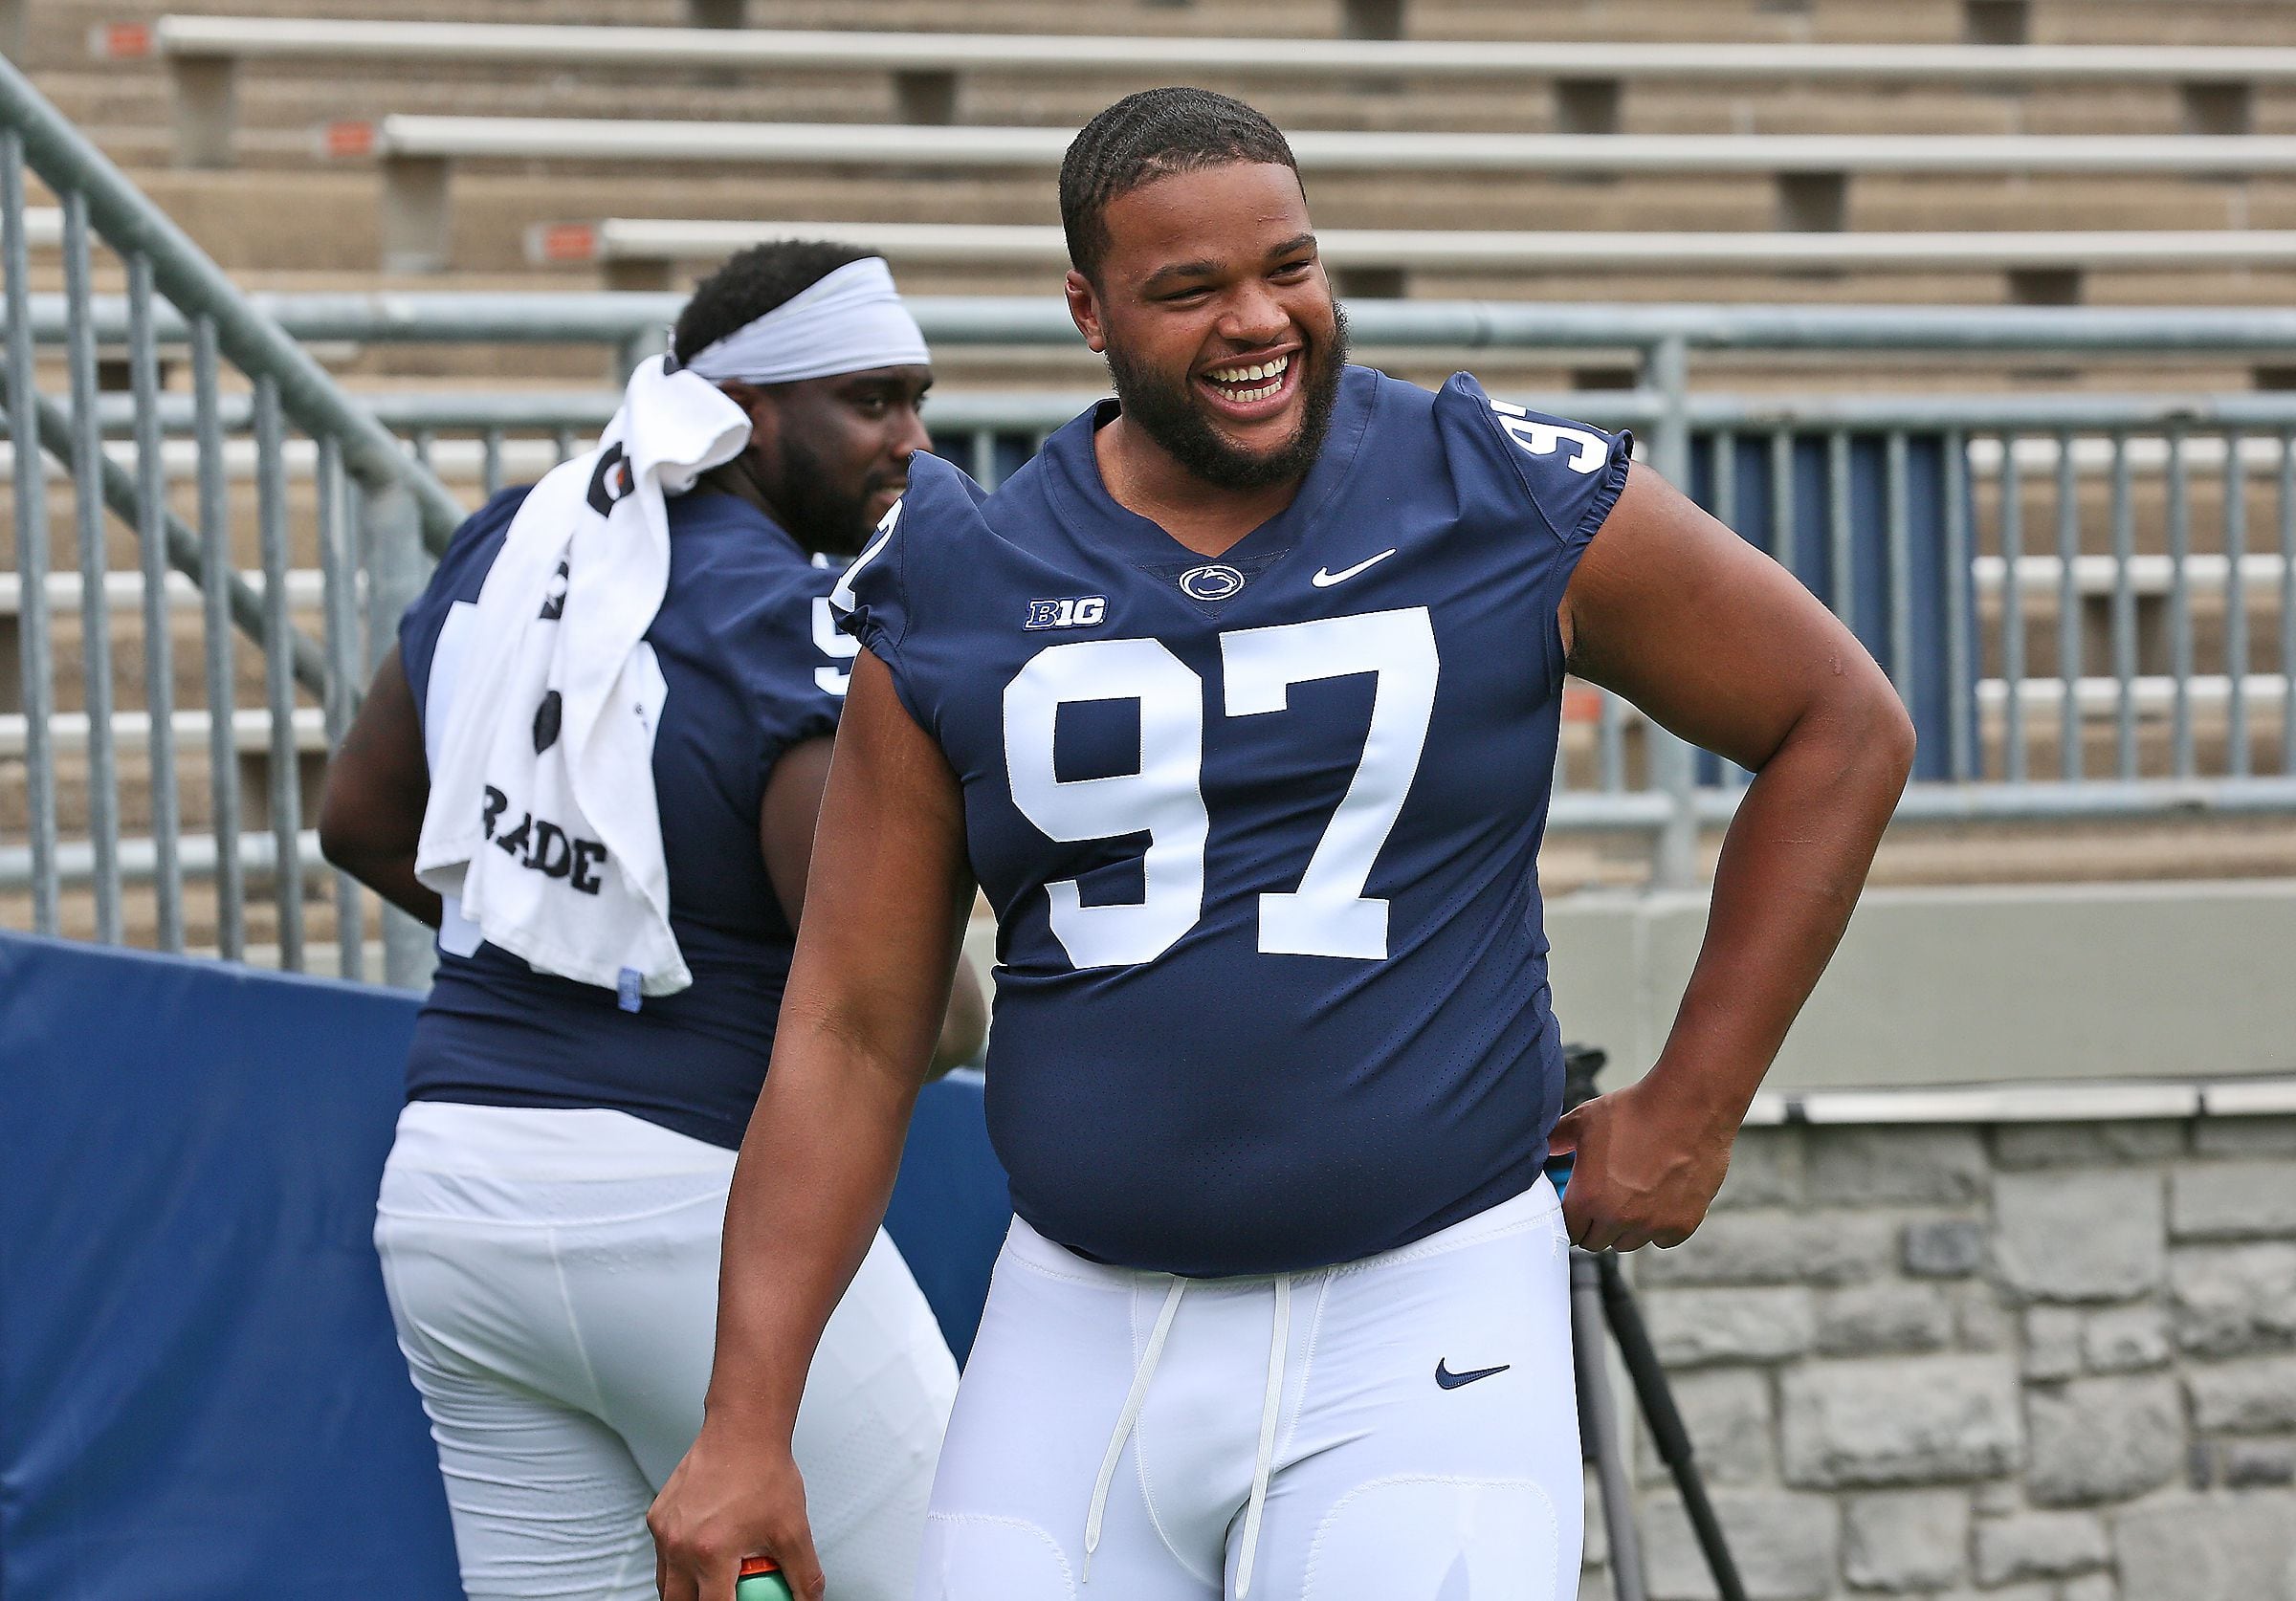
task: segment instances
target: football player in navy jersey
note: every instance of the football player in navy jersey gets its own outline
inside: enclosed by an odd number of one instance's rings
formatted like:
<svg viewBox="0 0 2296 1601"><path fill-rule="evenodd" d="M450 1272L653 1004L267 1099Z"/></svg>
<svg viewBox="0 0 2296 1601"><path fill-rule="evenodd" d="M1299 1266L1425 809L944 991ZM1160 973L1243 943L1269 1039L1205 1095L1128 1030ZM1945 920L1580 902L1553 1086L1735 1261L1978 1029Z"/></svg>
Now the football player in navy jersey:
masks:
<svg viewBox="0 0 2296 1601"><path fill-rule="evenodd" d="M883 1206L976 883L999 918L988 1115L1017 1211L944 1444L916 1594L923 1601L1461 1598L1550 1601L1578 1593L1582 1483L1567 1323L1567 1249L1678 1244L1705 1216L1748 1103L1844 926L1911 760L1911 727L1888 681L1850 633L1781 569L1630 459L1630 440L1490 398L1463 374L1435 393L1351 365L1289 144L1266 119L1226 97L1175 88L1127 98L1078 134L1060 177L1071 314L1117 387L992 495L928 457L834 598L861 642L814 869L834 910L803 928L775 1053L729 1200L718 1344L704 1429L652 1510L666 1601L725 1601L745 1552L780 1558L806 1601L824 1594L798 1464L784 1445L810 1353ZM1565 1116L1536 875L1566 669L1626 696L1667 727L1755 772L1717 863L1709 932L1666 1047L1641 1079ZM1566 1201L1540 1178L1551 1151L1577 1155Z"/></svg>
<svg viewBox="0 0 2296 1601"><path fill-rule="evenodd" d="M852 646L831 626L826 599L839 570L903 490L910 458L926 442L916 410L932 374L881 260L844 246L783 242L738 254L695 291L673 336L676 355L750 417L746 445L666 502L668 583L643 641L665 684L651 758L672 923L692 984L627 1007L614 991L541 970L499 948L414 875L417 843L453 705L489 687L468 681L475 607L530 490L505 490L458 530L331 767L320 832L327 856L440 932L438 976L416 1023L405 1107L383 1183L377 1236L401 1343L431 1420L446 1478L464 1585L473 1601L547 1596L626 1601L653 1592L646 1507L698 1428L713 1335L720 1222L736 1148L765 1070ZM881 1231L872 1238L806 1388L796 1434L843 1595L900 1601L912 1580L931 1472L957 1379L948 1349L906 1264ZM978 1049L984 1011L967 974L927 1050L940 1068ZM844 341L852 326L885 325L915 353L899 363ZM715 376L793 369L817 376L773 383Z"/></svg>

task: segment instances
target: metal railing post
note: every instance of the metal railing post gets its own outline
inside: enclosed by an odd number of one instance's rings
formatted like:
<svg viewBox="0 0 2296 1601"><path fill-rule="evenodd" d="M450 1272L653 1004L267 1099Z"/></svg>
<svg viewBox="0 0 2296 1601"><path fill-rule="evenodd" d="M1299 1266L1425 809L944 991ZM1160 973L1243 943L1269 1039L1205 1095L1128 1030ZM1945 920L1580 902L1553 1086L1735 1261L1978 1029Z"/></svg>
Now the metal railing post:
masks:
<svg viewBox="0 0 2296 1601"><path fill-rule="evenodd" d="M7 327L7 406L11 429L15 546L20 598L21 701L26 719L25 756L28 792L29 849L35 932L55 935L60 924L60 885L56 867L57 829L55 767L49 728L54 709L53 664L46 584L50 557L46 464L42 447L29 293L28 243L25 232L24 146L16 132L0 128L0 235L4 233Z"/></svg>
<svg viewBox="0 0 2296 1601"><path fill-rule="evenodd" d="M342 441L345 465L364 486L403 483L414 499L423 531L439 548L463 516L463 509L438 482L403 457L387 430L347 396L300 342L253 303L215 263L50 103L12 63L0 59L0 122L14 131L25 162L57 191L70 189L83 196L92 227L121 254L144 253L151 259L156 289L188 316L211 318L223 355L246 372L267 374L276 382L285 418L309 433L329 433Z"/></svg>
<svg viewBox="0 0 2296 1601"><path fill-rule="evenodd" d="M612 382L623 386L639 364L668 350L671 329L664 325L650 325L641 328L621 341L616 349Z"/></svg>
<svg viewBox="0 0 2296 1601"><path fill-rule="evenodd" d="M1696 754L1688 742L1651 721L1645 726L1650 785L1667 796L1667 820L1654 841L1649 884L1654 889L1689 887L1696 879L1699 831L1695 788ZM1688 401L1688 342L1681 335L1664 338L1647 349L1644 384L1661 396L1662 413L1652 432L1652 458L1658 472L1688 493L1690 472L1690 434Z"/></svg>
<svg viewBox="0 0 2296 1601"><path fill-rule="evenodd" d="M368 668L370 671L395 646L398 618L425 587L427 564L415 503L403 489L359 495L361 534L368 569ZM385 982L394 987L416 990L427 988L436 961L431 931L386 903L381 908Z"/></svg>

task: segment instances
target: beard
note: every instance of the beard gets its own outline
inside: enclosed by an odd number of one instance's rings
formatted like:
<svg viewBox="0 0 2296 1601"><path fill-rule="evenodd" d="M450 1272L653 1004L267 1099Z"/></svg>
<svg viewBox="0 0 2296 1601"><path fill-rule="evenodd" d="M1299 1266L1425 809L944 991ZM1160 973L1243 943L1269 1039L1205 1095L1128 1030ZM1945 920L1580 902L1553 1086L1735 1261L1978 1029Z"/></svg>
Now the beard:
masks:
<svg viewBox="0 0 2296 1601"><path fill-rule="evenodd" d="M857 555L873 530L875 519L869 515L870 502L891 484L883 472L871 471L852 493L840 493L822 458L795 430L784 430L781 440L779 472L769 472L754 449L743 463L768 502L786 520L786 531L805 548L846 559Z"/></svg>
<svg viewBox="0 0 2296 1601"><path fill-rule="evenodd" d="M1229 442L1204 414L1186 375L1174 382L1164 374L1128 361L1112 340L1104 354L1123 414L1193 475L1219 490L1241 491L1261 489L1300 478L1312 466L1327 435L1340 377L1348 356L1348 330L1343 309L1334 304L1334 333L1328 342L1310 342L1300 386L1303 405L1300 426L1291 440L1268 452L1246 450Z"/></svg>

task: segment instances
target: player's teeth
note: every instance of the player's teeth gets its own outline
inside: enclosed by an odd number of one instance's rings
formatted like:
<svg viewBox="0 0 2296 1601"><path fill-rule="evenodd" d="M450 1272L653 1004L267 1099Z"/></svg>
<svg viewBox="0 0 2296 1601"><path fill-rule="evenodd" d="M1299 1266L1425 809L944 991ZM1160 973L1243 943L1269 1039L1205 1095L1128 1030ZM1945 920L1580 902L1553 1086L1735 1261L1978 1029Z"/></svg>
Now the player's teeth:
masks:
<svg viewBox="0 0 2296 1601"><path fill-rule="evenodd" d="M1289 357L1285 356L1271 362L1247 365L1216 370L1209 375L1215 382L1225 384L1246 383L1256 379L1279 378L1288 366Z"/></svg>

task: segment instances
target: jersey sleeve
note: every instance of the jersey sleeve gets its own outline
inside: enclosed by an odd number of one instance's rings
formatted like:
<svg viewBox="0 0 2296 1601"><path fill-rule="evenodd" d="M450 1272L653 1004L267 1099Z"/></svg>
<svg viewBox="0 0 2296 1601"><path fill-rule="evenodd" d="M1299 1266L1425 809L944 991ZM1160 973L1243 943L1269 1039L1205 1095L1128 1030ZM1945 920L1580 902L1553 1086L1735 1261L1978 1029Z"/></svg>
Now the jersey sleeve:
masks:
<svg viewBox="0 0 2296 1601"><path fill-rule="evenodd" d="M909 642L930 624L937 606L961 604L965 587L960 571L944 571L952 555L985 534L979 508L984 493L962 472L938 458L919 454L911 461L910 487L830 593L829 605L836 624L887 667L902 702L921 728L936 730L938 697L921 652L911 649Z"/></svg>
<svg viewBox="0 0 2296 1601"><path fill-rule="evenodd" d="M456 602L475 602L511 524L532 486L520 486L499 492L457 528L424 591L409 604L400 619L397 634L401 663L420 717L427 708L430 669L442 628Z"/></svg>
<svg viewBox="0 0 2296 1601"><path fill-rule="evenodd" d="M1464 520L1490 537L1527 585L1551 683L1559 688L1564 666L1558 618L1559 604L1578 562L1611 513L1626 482L1634 445L1630 431L1607 431L1490 397L1474 379L1460 373L1438 395L1437 412Z"/></svg>
<svg viewBox="0 0 2296 1601"><path fill-rule="evenodd" d="M833 625L828 594L839 578L835 569L793 564L772 586L750 615L752 625L738 663L759 738L759 779L762 785L783 755L797 744L834 734L857 647Z"/></svg>

